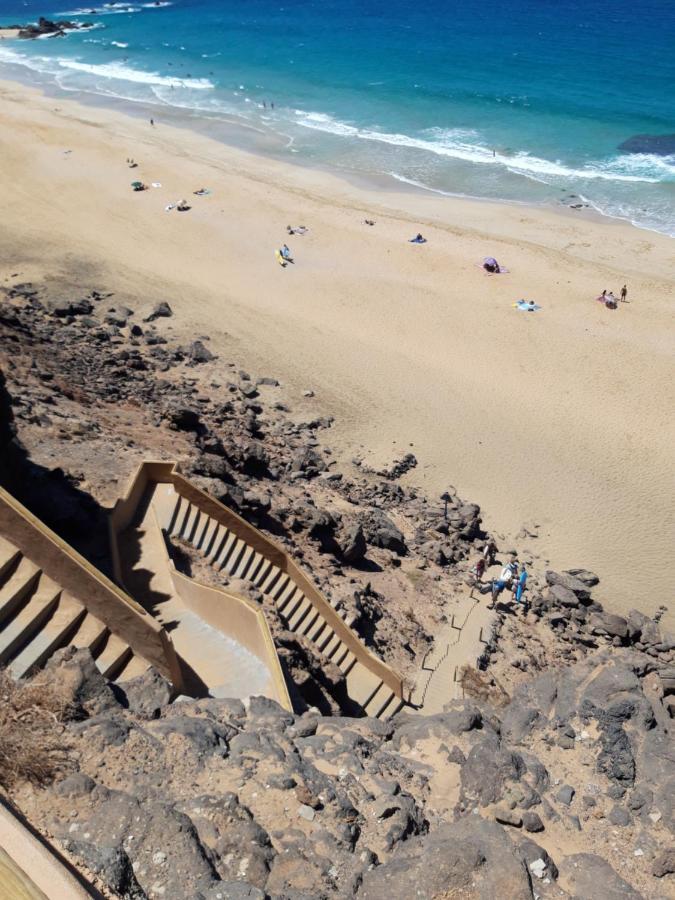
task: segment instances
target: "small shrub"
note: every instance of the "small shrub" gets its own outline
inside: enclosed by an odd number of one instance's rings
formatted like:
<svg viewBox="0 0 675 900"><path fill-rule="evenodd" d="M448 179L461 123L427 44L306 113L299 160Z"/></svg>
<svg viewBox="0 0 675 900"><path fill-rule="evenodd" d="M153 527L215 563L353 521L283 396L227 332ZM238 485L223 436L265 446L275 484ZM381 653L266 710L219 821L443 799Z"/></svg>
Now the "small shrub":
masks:
<svg viewBox="0 0 675 900"><path fill-rule="evenodd" d="M460 670L459 681L466 695L477 700L485 701L498 708L507 705L510 701L509 695L494 677L469 665L463 665Z"/></svg>
<svg viewBox="0 0 675 900"><path fill-rule="evenodd" d="M43 784L52 780L66 766L67 750L62 723L68 718L71 712L68 705L53 687L44 680L44 674L40 673L29 682L15 682L5 670L0 670L0 784L6 789L21 781Z"/></svg>

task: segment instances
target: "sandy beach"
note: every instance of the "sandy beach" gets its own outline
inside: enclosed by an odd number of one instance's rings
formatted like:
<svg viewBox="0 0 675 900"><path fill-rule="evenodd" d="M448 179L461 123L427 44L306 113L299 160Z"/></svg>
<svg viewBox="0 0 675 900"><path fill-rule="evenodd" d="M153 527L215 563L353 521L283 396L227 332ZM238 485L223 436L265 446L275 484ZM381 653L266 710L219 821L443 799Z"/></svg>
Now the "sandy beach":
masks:
<svg viewBox="0 0 675 900"><path fill-rule="evenodd" d="M187 130L127 117L4 82L0 84L0 182L5 208L0 240L0 283L62 277L65 282L169 302L175 312L175 333L209 335L211 350L281 380L294 413L335 415L331 446L340 461L362 454L369 464L389 462L412 449L420 464L406 478L440 495L451 483L463 497L482 504L485 524L499 535L502 547L519 544L557 567L584 566L602 577L597 597L618 611L637 606L650 613L673 598L666 566L675 541L674 380L675 241L619 222L577 213L357 187L324 172L295 167L235 150ZM627 282L629 302L612 311L592 299L606 288L617 293ZM489 254L509 268L508 275L487 277L479 262ZM281 269L273 253L286 240L296 262ZM523 313L512 306L520 297L542 304L539 313ZM162 185L136 194L129 185L134 179ZM184 197L192 207L187 213L164 209ZM304 236L286 236L288 223L310 228ZM428 240L423 246L407 243L420 230ZM212 193L198 198L192 192L204 186ZM124 160L131 156L139 165L131 171Z"/></svg>

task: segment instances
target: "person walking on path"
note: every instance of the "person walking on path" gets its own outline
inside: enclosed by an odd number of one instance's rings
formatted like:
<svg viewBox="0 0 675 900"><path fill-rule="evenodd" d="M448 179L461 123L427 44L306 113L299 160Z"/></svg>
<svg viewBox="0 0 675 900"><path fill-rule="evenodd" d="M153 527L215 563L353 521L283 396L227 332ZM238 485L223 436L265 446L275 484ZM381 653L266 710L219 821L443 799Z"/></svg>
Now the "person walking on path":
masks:
<svg viewBox="0 0 675 900"><path fill-rule="evenodd" d="M621 290L620 294L620 298L622 302L627 302L627 286L625 283Z"/></svg>
<svg viewBox="0 0 675 900"><path fill-rule="evenodd" d="M486 544L483 551L483 555L486 562L487 568L494 564L497 551L497 547L493 539L489 539Z"/></svg>
<svg viewBox="0 0 675 900"><path fill-rule="evenodd" d="M484 557L479 557L472 569L470 574L471 586L469 597L473 599L473 593L475 588L481 589L482 579L485 572L486 562Z"/></svg>

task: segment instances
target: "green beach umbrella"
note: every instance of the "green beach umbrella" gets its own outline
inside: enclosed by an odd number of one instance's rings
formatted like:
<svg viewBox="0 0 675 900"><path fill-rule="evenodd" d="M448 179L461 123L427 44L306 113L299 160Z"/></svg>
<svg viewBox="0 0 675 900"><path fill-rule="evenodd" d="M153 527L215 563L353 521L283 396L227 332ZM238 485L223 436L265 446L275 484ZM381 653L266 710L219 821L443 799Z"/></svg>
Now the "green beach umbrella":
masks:
<svg viewBox="0 0 675 900"><path fill-rule="evenodd" d="M132 188L134 188L134 189L142 187L142 182L138 181L135 181L131 183Z"/></svg>

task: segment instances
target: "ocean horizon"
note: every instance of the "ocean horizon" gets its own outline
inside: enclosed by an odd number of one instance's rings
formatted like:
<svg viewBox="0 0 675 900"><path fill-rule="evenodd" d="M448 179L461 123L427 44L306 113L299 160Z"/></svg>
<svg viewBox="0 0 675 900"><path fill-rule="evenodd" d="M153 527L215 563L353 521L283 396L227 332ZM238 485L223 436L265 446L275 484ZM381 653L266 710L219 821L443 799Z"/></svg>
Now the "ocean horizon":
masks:
<svg viewBox="0 0 675 900"><path fill-rule="evenodd" d="M331 168L347 175L382 178L434 193L550 205L580 206L675 237L675 6L665 0L646 0L638 7L623 0L561 0L557 5L514 0L507 6L488 0L476 7L450 0L415 6L398 1L357 4L353 0L291 3L252 0L244 5L218 0L178 0L157 2L46 6L33 0L0 0L0 24L27 23L43 16L93 24L62 38L1 42L0 76L91 99L112 100L188 126L210 126L215 136L253 149L295 162ZM672 136L665 148L639 142L635 153L621 146L636 135Z"/></svg>

